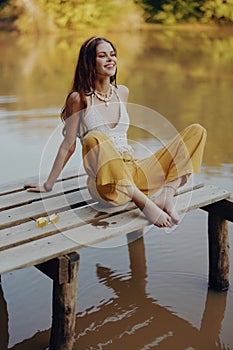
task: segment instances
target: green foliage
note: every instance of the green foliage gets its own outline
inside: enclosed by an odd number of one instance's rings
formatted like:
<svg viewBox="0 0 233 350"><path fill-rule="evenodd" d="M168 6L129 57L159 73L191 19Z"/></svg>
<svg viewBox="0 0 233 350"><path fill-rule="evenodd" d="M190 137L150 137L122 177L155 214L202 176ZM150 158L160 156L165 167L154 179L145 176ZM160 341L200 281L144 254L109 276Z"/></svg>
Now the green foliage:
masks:
<svg viewBox="0 0 233 350"><path fill-rule="evenodd" d="M105 1L99 0L0 0L0 29L16 30L23 33L43 33L54 32L59 30L66 31L76 31L82 29L105 27L112 29L124 29L140 27L141 21L141 16L139 13L140 6L144 11L144 18L146 22L168 24L173 24L186 22L193 23L197 22L206 24L211 23L225 24L233 22L233 0L127 0L107 0Z"/></svg>
<svg viewBox="0 0 233 350"><path fill-rule="evenodd" d="M233 22L233 0L207 0L209 1L204 1L204 2L201 8L205 15L204 17L203 15L202 22L205 23L213 22L224 23Z"/></svg>
<svg viewBox="0 0 233 350"><path fill-rule="evenodd" d="M12 30L16 29L14 23L17 19L17 17L21 14L18 10L16 6L13 1L7 0L0 0L0 30Z"/></svg>
<svg viewBox="0 0 233 350"><path fill-rule="evenodd" d="M37 33L46 32L44 33L60 30L73 30L86 29L96 27L109 27L113 26L118 16L120 18L126 16L129 18L132 12L135 14L137 19L138 8L135 4L133 0L127 3L123 0L108 0L104 2L101 0L38 0L4 0L4 4L5 18L7 13L10 20L13 12L17 14L14 18L14 24L18 31L24 33L39 32ZM0 14L0 21L3 19L2 14Z"/></svg>
<svg viewBox="0 0 233 350"><path fill-rule="evenodd" d="M145 12L145 21L150 22L168 24L174 24L180 22L186 22L217 23L228 23L233 22L233 0L206 0L208 1L200 0L157 0L135 0L136 3L142 6Z"/></svg>
<svg viewBox="0 0 233 350"><path fill-rule="evenodd" d="M91 0L87 1L83 0L71 0L67 1L61 0L48 1L44 0L38 0L38 5L47 15L54 24L57 27L61 29L65 28L69 30L73 30L84 27L87 25L94 26L105 25L108 20L109 7L112 5L112 0L108 1L106 6L102 1L98 0Z"/></svg>
<svg viewBox="0 0 233 350"><path fill-rule="evenodd" d="M0 9L4 7L9 1L7 0L0 0Z"/></svg>

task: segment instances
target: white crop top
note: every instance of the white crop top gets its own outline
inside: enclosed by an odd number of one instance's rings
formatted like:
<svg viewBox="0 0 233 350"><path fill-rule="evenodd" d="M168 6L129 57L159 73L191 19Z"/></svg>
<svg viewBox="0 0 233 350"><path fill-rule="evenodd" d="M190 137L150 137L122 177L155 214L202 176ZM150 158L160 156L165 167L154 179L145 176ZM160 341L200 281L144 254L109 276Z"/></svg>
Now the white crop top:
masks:
<svg viewBox="0 0 233 350"><path fill-rule="evenodd" d="M117 151L121 152L128 152L132 153L133 149L128 143L127 138L127 133L129 126L129 117L126 108L124 104L120 99L115 87L114 90L118 100L119 101L114 103L120 103L120 110L119 121L115 127L110 127L106 122L103 117L94 104L94 95L91 95L91 105L88 109L86 114L83 118L80 124L79 132L78 137L82 140L83 136L90 131L95 130L102 132L112 140Z"/></svg>

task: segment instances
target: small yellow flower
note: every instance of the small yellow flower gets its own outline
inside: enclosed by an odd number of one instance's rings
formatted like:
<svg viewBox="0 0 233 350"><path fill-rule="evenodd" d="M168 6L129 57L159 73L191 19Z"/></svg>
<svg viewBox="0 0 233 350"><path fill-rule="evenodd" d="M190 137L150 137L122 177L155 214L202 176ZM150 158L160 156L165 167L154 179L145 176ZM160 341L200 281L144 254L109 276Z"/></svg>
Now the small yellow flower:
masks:
<svg viewBox="0 0 233 350"><path fill-rule="evenodd" d="M47 219L45 217L41 217L37 219L36 218L36 223L38 227L43 227L47 225Z"/></svg>
<svg viewBox="0 0 233 350"><path fill-rule="evenodd" d="M53 223L57 223L58 222L60 218L58 214L53 214L49 216L49 222L55 224Z"/></svg>

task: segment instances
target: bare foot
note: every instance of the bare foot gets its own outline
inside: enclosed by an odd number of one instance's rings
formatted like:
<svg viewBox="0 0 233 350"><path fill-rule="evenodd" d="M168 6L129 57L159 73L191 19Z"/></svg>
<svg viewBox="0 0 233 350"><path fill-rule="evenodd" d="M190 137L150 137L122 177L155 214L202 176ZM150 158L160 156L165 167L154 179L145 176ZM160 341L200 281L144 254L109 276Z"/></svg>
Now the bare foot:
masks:
<svg viewBox="0 0 233 350"><path fill-rule="evenodd" d="M169 188L167 188L165 187L157 198L154 199L153 202L155 204L160 208L164 210L167 214L169 214L173 222L173 223L178 224L180 220L179 214L178 213L175 207L174 198L174 190Z"/></svg>
<svg viewBox="0 0 233 350"><path fill-rule="evenodd" d="M172 218L164 211L157 206L153 201L149 200L146 203L146 204L142 211L148 220L156 226L161 227L172 227Z"/></svg>
<svg viewBox="0 0 233 350"><path fill-rule="evenodd" d="M171 216L160 208L159 207L158 205L151 200L135 186L127 186L128 194L137 206L144 214L148 220L156 226L161 227L167 227L171 228L173 224Z"/></svg>

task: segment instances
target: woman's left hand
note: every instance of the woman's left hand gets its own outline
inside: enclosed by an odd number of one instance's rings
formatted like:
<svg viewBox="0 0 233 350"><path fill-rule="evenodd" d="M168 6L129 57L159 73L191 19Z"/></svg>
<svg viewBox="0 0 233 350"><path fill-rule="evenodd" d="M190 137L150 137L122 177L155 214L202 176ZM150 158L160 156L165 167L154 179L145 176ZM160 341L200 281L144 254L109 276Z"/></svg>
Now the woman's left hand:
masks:
<svg viewBox="0 0 233 350"><path fill-rule="evenodd" d="M31 184L25 184L24 187L25 190L26 188L27 192L34 192L41 193L45 193L46 191L43 185Z"/></svg>

